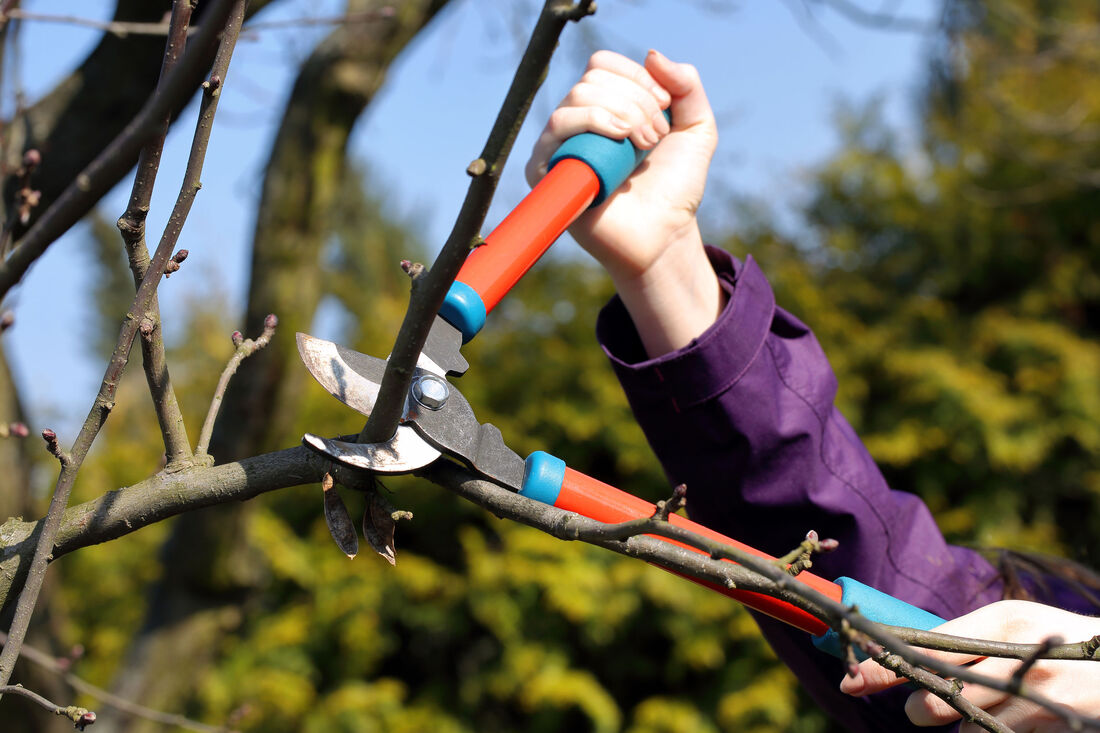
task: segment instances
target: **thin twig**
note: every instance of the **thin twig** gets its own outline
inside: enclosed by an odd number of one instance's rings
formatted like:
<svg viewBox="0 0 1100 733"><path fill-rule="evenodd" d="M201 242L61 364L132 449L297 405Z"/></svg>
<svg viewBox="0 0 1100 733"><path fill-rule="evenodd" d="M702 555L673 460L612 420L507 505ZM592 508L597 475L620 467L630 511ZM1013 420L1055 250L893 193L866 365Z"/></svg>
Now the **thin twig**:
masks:
<svg viewBox="0 0 1100 733"><path fill-rule="evenodd" d="M1038 647L1033 654L1024 659L1021 663L1013 672L1009 681L1009 688L1017 695L1021 694L1025 677L1028 672L1039 660L1043 659L1050 649L1063 643L1062 637L1054 635L1045 639L1037 645Z"/></svg>
<svg viewBox="0 0 1100 733"><path fill-rule="evenodd" d="M359 442L377 442L392 437L402 413L415 366L436 316L447 292L470 251L479 242L479 234L505 163L534 96L542 82L564 26L571 20L576 21L594 11L593 0L579 0L576 4L562 0L546 0L480 157L468 169L472 180L449 237L428 273L418 281L387 364L375 406L359 437Z"/></svg>
<svg viewBox="0 0 1100 733"><path fill-rule="evenodd" d="M94 697L105 705L127 714L154 722L204 733L233 733L231 729L219 726L211 726L182 716L153 709L120 697L85 680L71 671L63 661L35 647L24 645L21 654L22 658L60 677L77 692ZM5 634L0 633L0 644L5 643L7 638Z"/></svg>
<svg viewBox="0 0 1100 733"><path fill-rule="evenodd" d="M46 444L47 451L56 458L63 468L68 467L72 462L72 456L63 449L60 445L58 437L54 430L47 428L42 430L41 435Z"/></svg>
<svg viewBox="0 0 1100 733"><path fill-rule="evenodd" d="M929 631L924 631L903 627L888 626L889 631L907 644L927 649L957 653L1025 660L1038 654L1040 659L1090 661L1100 663L1100 657L1097 653L1100 642L1100 636L1079 642L1057 644L1044 649L1042 644L977 640Z"/></svg>
<svg viewBox="0 0 1100 733"><path fill-rule="evenodd" d="M6 256L11 244L12 232L17 224L27 224L31 215L31 210L40 204L41 192L33 189L31 185L31 178L35 170L41 162L41 155L38 150L33 148L25 151L21 167L13 175L19 180L18 187L15 193L12 208L0 231L0 259Z"/></svg>
<svg viewBox="0 0 1100 733"><path fill-rule="evenodd" d="M233 333L233 342L236 348L221 375L199 437L195 452L198 457L206 456L216 420L230 380L237 370L243 360L268 345L275 332L278 320L274 314L269 314L265 319L264 328L260 336L255 339L243 339L239 331Z"/></svg>
<svg viewBox="0 0 1100 733"><path fill-rule="evenodd" d="M118 341L101 384L99 392L71 451L71 462L63 465L21 594L16 606L7 644L0 655L0 685L8 684L29 625L53 550L54 544L77 472L114 405L115 395L139 326L140 314L145 312L162 278L162 274L200 185L199 180L220 91L243 19L247 0L232 0L209 82L204 84L205 91L182 187L173 211L146 275L138 289L133 306L124 321Z"/></svg>
<svg viewBox="0 0 1100 733"><path fill-rule="evenodd" d="M84 730L86 726L93 724L96 720L96 714L82 707L76 706L61 707L42 696L25 688L20 684L0 686L0 695L8 693L19 695L32 701L51 713L65 717L72 721L78 730Z"/></svg>
<svg viewBox="0 0 1100 733"><path fill-rule="evenodd" d="M873 657L880 665L913 682L934 694L960 713L964 719L994 733L1013 733L1012 729L987 712L970 701L961 694L963 687L962 682L948 680L932 672L923 669L909 662L899 654L884 649Z"/></svg>
<svg viewBox="0 0 1100 733"><path fill-rule="evenodd" d="M101 21L72 15L40 13L16 9L0 12L0 29L8 18L25 21L72 25L94 29L122 38L129 36L163 36L171 34L170 23L157 22ZM242 35L262 30L290 30L304 27L372 22L390 18L394 15L394 8L387 6L375 10L352 12L340 16L307 17L279 20L251 22L242 28ZM185 33L192 34L198 31L198 27L191 27Z"/></svg>
<svg viewBox="0 0 1100 733"><path fill-rule="evenodd" d="M173 389L165 355L158 298L154 293L143 317L141 343L144 371L165 447L166 465L171 468L190 458L192 454L184 420ZM134 181L127 207L117 224L123 239L135 287L139 287L148 270L150 259L145 237L145 223L158 170L163 146L170 124L170 114L164 114L158 131L141 149ZM158 87L174 69L183 53L193 7L191 0L174 0Z"/></svg>

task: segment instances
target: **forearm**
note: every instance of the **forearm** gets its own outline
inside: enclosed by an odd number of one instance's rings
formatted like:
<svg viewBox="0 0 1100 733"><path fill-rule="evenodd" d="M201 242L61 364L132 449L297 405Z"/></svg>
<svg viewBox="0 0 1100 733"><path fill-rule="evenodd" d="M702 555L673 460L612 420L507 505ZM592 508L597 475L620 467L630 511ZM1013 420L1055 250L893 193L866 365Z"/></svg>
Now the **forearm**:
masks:
<svg viewBox="0 0 1100 733"><path fill-rule="evenodd" d="M714 324L726 303L726 295L706 255L697 224L693 221L689 227L664 249L660 258L645 271L611 272L612 279L649 357L657 357L685 347Z"/></svg>

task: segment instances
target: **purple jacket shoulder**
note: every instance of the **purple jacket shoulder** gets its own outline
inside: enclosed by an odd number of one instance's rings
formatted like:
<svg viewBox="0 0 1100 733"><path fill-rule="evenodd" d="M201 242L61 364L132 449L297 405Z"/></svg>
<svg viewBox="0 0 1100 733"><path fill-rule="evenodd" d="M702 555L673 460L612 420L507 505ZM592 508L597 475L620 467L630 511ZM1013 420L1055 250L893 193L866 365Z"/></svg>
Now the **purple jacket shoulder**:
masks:
<svg viewBox="0 0 1100 733"><path fill-rule="evenodd" d="M810 529L839 541L839 550L815 560L815 572L829 578L846 575L948 619L1001 598L999 573L977 552L947 544L925 505L913 494L891 490L852 428L833 405L837 380L810 329L776 305L769 283L750 256L742 265L720 249L707 250L730 301L716 324L683 350L648 360L625 308L616 298L601 312L596 332L624 388L635 415L671 482L688 487L688 510L693 519L769 553L780 554L796 546ZM807 634L760 615L756 621L779 656L796 673L818 703L853 731L900 730L909 726L901 708L908 692L901 688L871 698L853 699L838 692L843 663L814 649Z"/></svg>

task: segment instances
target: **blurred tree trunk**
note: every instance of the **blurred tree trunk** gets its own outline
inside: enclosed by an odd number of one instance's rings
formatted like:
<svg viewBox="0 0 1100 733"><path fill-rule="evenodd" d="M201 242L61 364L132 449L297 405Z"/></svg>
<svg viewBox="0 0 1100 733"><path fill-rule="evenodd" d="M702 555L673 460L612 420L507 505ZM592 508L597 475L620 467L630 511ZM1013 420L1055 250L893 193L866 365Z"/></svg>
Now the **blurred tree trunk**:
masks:
<svg viewBox="0 0 1100 733"><path fill-rule="evenodd" d="M268 313L276 313L280 321L273 343L243 364L226 397L210 451L218 462L231 461L287 443L298 412L306 372L298 364L294 333L309 328L323 292L320 255L332 225L330 215L345 169L346 144L353 125L384 80L387 66L447 0L417 0L396 6L394 14L371 22L347 24L333 31L302 66L289 99L267 167L254 237L251 279L244 334L257 336ZM115 685L115 692L159 709L182 710L204 668L219 654L219 639L242 620L242 606L263 580L264 569L247 544L245 528L249 504L206 509L180 516L165 547L163 581L153 590L145 625L133 644ZM96 727L100 730L153 731L155 727L143 721L116 719L105 713ZM352 1L348 10L363 11L382 4Z"/></svg>

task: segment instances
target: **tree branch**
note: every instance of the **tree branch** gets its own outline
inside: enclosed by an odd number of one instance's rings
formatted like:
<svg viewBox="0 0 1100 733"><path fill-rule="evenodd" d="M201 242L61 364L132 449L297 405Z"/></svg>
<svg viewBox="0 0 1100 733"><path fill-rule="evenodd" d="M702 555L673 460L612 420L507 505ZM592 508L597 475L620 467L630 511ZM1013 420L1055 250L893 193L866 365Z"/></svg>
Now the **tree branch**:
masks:
<svg viewBox="0 0 1100 733"><path fill-rule="evenodd" d="M379 442L391 438L401 417L414 369L436 315L450 287L472 248L480 241L479 234L503 168L522 122L542 81L565 24L571 20L577 20L594 11L593 0L580 0L575 4L566 0L546 0L480 157L467 170L473 178L450 235L428 274L418 280L386 367L377 402L359 437L359 442Z"/></svg>
<svg viewBox="0 0 1100 733"><path fill-rule="evenodd" d="M63 465L25 583L8 633L9 641L0 654L0 685L8 684L34 610L73 483L87 453L114 405L114 397L136 335L141 313L146 311L159 284L165 267L200 185L199 180L221 85L226 73L243 19L247 0L232 0L209 82L204 83L205 90L190 156L180 194L145 277L139 287L133 306L124 321L120 336L93 406L72 448L70 462Z"/></svg>
<svg viewBox="0 0 1100 733"><path fill-rule="evenodd" d="M115 695L85 680L71 671L66 659L58 659L35 647L24 645L21 653L21 657L47 671L60 677L74 690L98 700L108 707L114 708L130 715L154 722L204 733L229 733L229 729L221 726L212 726L175 714L152 709ZM7 636L0 633L0 644L6 643Z"/></svg>
<svg viewBox="0 0 1100 733"><path fill-rule="evenodd" d="M167 466L174 466L192 456L185 423L169 376L164 347L158 298L154 293L143 317L141 345L144 371L163 439ZM145 225L163 146L170 123L170 115L166 114L161 121L160 128L141 150L134 182L127 208L117 223L123 238L135 286L139 287L148 271L150 259L145 238ZM192 9L192 0L174 0L158 88L175 67L186 43Z"/></svg>
<svg viewBox="0 0 1100 733"><path fill-rule="evenodd" d="M950 696L949 682L925 682L917 667L925 667L945 676L1010 692L1010 681L993 679L934 660L909 648L909 644L994 656L1095 660L1098 645L1095 640L1053 647L1046 654L1036 655L1035 645L1011 645L967 639L964 646L943 645L946 635L909 629L900 630L869 621L856 612L813 591L770 560L749 556L657 519L645 519L626 530L622 525L608 525L528 499L478 477L456 464L442 459L416 473L501 517L531 526L561 539L580 540L693 577L729 587L771 595L799 607L857 639L872 656L890 652L910 667L897 666L907 677L911 671L924 688ZM163 472L138 484L107 493L96 500L66 509L54 548L54 557L119 537L175 515L213 505L249 499L271 490L318 483L333 464L302 447L297 447L218 466L192 468L172 473ZM25 575L32 551L45 520L34 522L11 519L0 527L0 602L9 597ZM1087 720L1059 705L1026 691L1020 696L1041 704L1080 727L1100 728L1100 722ZM959 712L983 724L980 714L965 707ZM653 535L669 538L703 551L699 552L661 540ZM337 479L344 483L347 469L337 468Z"/></svg>
<svg viewBox="0 0 1100 733"><path fill-rule="evenodd" d="M107 492L93 500L67 508L61 517L50 561L81 548L113 540L150 525L183 513L215 505L248 500L264 493L289 487L319 483L330 464L303 447L296 447L212 467L195 467L174 472L162 472L134 485ZM20 518L10 518L0 528L0 606L5 606L13 599L27 575L35 547L45 528L46 518L28 522Z"/></svg>
<svg viewBox="0 0 1100 733"><path fill-rule="evenodd" d="M38 694L25 688L21 685L0 685L0 695L8 693L15 694L29 699L51 713L70 719L75 725L78 730L84 730L86 726L94 723L96 719L95 713L81 707L73 706L61 707Z"/></svg>
<svg viewBox="0 0 1100 733"><path fill-rule="evenodd" d="M260 336L255 339L244 339L238 330L234 332L233 339L235 350L220 378L200 434L195 453L199 456L206 457L215 422L221 406L229 381L236 372L243 360L266 346L274 335L278 320L274 314L269 314L265 320L264 329Z"/></svg>

